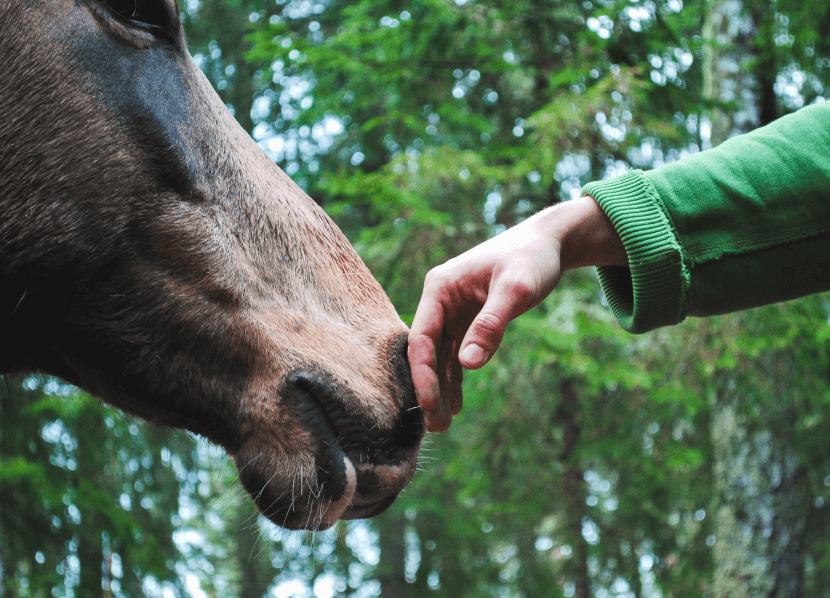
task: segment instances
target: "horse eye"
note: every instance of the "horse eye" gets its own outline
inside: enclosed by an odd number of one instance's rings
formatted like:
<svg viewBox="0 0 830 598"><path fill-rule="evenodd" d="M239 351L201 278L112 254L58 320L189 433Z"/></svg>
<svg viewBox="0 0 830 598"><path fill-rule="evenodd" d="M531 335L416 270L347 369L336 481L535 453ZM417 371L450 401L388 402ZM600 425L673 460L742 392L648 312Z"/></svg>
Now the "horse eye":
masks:
<svg viewBox="0 0 830 598"><path fill-rule="evenodd" d="M160 26L163 24L166 14L164 10L160 8L158 0L105 0L106 4L120 17L127 20L153 26Z"/></svg>

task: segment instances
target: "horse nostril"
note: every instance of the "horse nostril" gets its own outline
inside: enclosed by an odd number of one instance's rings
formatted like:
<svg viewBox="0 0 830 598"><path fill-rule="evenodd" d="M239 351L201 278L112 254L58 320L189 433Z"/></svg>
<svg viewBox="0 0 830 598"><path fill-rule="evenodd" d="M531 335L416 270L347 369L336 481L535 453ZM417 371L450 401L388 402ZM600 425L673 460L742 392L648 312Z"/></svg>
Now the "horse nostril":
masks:
<svg viewBox="0 0 830 598"><path fill-rule="evenodd" d="M294 398L306 421L319 436L347 450L353 447L370 447L382 440L384 431L373 417L371 409L367 410L364 401L359 400L355 394L343 384L327 372L309 368L294 372L287 379L290 396Z"/></svg>
<svg viewBox="0 0 830 598"><path fill-rule="evenodd" d="M342 404L342 391L323 374L314 372L310 370L300 370L290 375L287 380L291 393L298 401L300 407L307 421L318 434L322 433L326 436L334 435L335 439L339 435L335 427L335 421L341 418Z"/></svg>
<svg viewBox="0 0 830 598"><path fill-rule="evenodd" d="M301 370L290 375L287 382L316 399L331 394L323 377L308 370Z"/></svg>

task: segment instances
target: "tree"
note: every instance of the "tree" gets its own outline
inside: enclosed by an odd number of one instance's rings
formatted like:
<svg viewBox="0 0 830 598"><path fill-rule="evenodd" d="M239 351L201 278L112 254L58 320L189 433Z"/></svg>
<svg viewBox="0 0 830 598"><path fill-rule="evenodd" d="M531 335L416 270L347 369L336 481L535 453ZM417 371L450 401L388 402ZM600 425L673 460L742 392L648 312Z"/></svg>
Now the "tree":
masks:
<svg viewBox="0 0 830 598"><path fill-rule="evenodd" d="M796 365L791 348L783 346L749 355L740 344L731 347L730 363L718 369L712 397L715 493L713 504L717 525L713 592L719 596L798 596L803 594L806 522L809 516L808 478L794 436L798 418L796 397L802 390L797 370L814 359ZM765 2L710 2L703 32L707 50L704 63L704 96L713 103L711 141L715 146L728 137L776 120L786 108L774 92L783 58L777 47L792 45L785 29L790 20ZM770 332L762 311L727 318L718 323L739 332L743 327L772 338L781 333L775 324Z"/></svg>
<svg viewBox="0 0 830 598"><path fill-rule="evenodd" d="M268 592L369 596L659 595L677 597L783 594L789 586L821 596L830 588L828 417L828 304L823 296L633 337L613 323L591 272L569 273L551 298L512 325L502 348L486 369L467 375L465 409L448 434L427 439L420 473L387 513L370 522L347 522L319 535L279 532L256 515L221 452L184 434L162 432L100 406L98 402L44 377L9 377L0 387L0 563L6 596L88 592L132 596L168 589L185 595L195 579L208 596L258 596ZM213 0L182 4L191 52L238 118L273 158L328 210L351 239L406 320L414 312L426 270L548 205L577 196L583 183L634 168L658 167L824 96L830 64L830 8L819 0L736 1L621 0L575 3L562 0L386 2ZM740 81L718 66L738 47ZM752 118L736 118L745 105L757 110Z"/></svg>
<svg viewBox="0 0 830 598"><path fill-rule="evenodd" d="M182 587L172 565L179 557L173 539L174 519L178 510L180 486L176 476L187 475L188 456L193 444L189 436L160 430L101 405L99 401L50 378L5 376L0 392L0 561L4 573L1 587L9 596L60 595L75 591L86 596L141 595L148 578L154 583Z"/></svg>
<svg viewBox="0 0 830 598"><path fill-rule="evenodd" d="M726 4L673 2L659 3L509 3L332 4L310 13L293 3L261 17L251 58L272 64L271 80L283 86L262 91L273 111L260 121L263 142L282 149L274 154L337 218L404 313L414 310L420 278L428 268L545 205L574 195L585 181L612 175L630 165L649 168L712 145L724 129L762 122L815 96L805 84L796 95L768 90L810 52L814 58L818 42L790 42L790 29L806 41L810 26L795 20L802 7L751 4L758 29L736 28L753 59L746 66L763 85L759 119L717 124L715 114L734 115L741 95L721 96L726 80L714 76L713 44L705 44L702 35L715 35L715 17ZM640 342L614 337L613 324L596 315L600 298L584 291L569 297L567 281L527 328L517 324L527 342L514 354L502 385L497 362L468 382L468 404L485 409L475 398L480 383L490 420L484 422L467 411L456 428L465 441L437 440L435 451L484 466L487 474L474 474L460 463L433 473L441 490L419 489L405 504L416 511L415 530L422 543L435 542L426 572L443 590L472 595L484 584L528 592L523 584L543 570L568 571L563 592L584 592L589 584L607 589L620 580L638 593L655 584L674 595L697 595L711 588L712 573L725 565L711 506L712 486L700 483L700 476L736 468L736 455L711 446L712 414L706 401L716 387L715 379L699 380L691 369L654 358L655 351L695 358L684 346L703 347L700 328L654 334ZM526 540L511 530L524 524L524 529L575 530L563 543L574 566L534 563ZM547 317L565 303L584 317L570 346L549 339L562 333ZM565 483L571 500L570 529L556 517L566 502L534 503L542 478L551 486ZM481 524L448 521L441 510L454 497L454 504L474 503ZM578 499L599 500L586 476L601 488L614 487L615 510L599 514ZM315 147L313 129L330 118L341 124L339 136ZM629 417L617 417L603 427L597 406L613 399ZM579 438L562 462L550 446L562 449L565 437ZM539 408L530 413L514 397L521 392ZM820 67L808 79L813 91L824 74ZM552 462L561 467L553 477L540 475ZM486 519L490 502L504 519ZM527 422L544 422L545 430L529 432ZM434 527L439 519L446 526L439 542ZM575 393L577 409L561 407ZM478 525L494 530L481 537ZM516 472L535 471L539 480ZM300 81L306 91L291 94ZM545 345L549 353L533 361ZM400 553L393 542L385 552Z"/></svg>

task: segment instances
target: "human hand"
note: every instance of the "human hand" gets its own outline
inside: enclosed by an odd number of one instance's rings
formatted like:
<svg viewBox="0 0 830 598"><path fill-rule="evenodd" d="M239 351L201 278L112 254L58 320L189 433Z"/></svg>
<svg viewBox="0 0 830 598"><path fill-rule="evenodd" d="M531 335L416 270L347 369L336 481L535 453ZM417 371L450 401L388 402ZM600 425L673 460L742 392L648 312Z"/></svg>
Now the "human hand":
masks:
<svg viewBox="0 0 830 598"><path fill-rule="evenodd" d="M557 285L563 271L581 266L611 264L626 265L627 257L614 227L591 197L582 197L547 209L514 227L433 269L428 273L409 337L409 358L418 401L426 414L429 432L445 431L462 406L462 389L463 369L478 369L487 363L500 344L509 322L539 304Z"/></svg>

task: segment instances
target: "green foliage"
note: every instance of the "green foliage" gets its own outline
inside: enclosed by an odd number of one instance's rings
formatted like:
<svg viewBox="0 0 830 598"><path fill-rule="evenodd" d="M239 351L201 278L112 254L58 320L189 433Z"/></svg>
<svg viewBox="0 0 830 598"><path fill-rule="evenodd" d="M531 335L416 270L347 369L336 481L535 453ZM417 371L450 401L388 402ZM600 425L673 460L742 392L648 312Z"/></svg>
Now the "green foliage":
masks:
<svg viewBox="0 0 830 598"><path fill-rule="evenodd" d="M102 558L109 564L103 578L106 588L116 593L139 594L146 576L179 585L168 564L179 556L172 539L180 492L178 476L185 472L192 441L186 436L157 429L101 405L99 401L48 379L7 377L0 387L0 410L2 414L0 442L0 543L3 547L3 588L11 595L61 595L77 585L77 591L89 596L102 593Z"/></svg>
<svg viewBox="0 0 830 598"><path fill-rule="evenodd" d="M608 2L597 5L550 2L400 3L330 3L321 15L277 10L269 26L253 33L251 59L272 63L271 114L261 122L274 136L288 136L331 117L344 124L330 149L287 158L282 162L337 219L404 315L413 313L426 270L548 204L574 196L585 181L615 174L627 166L650 168L706 145L700 125L710 104L701 90L703 4ZM424 471L394 509L411 514L410 524L423 545L417 579L433 579L432 590L455 596L504 594L544 595L557 586L567 595L584 581L605 589L622 579L637 596L658 586L666 596L699 596L710 585L714 540L710 405L715 374L740 369L748 386L779 352L803 346L805 327L819 332L807 351L790 359L794 377L812 380L808 388L787 390L800 406L797 425L817 431L800 441L805 460L827 436L821 425L827 378L809 373L823 369L826 315L799 302L777 307L779 318L753 312L731 327L725 318L632 339L611 320L590 277L570 276L543 306L514 323L494 361L465 381L466 406L449 434L431 441ZM757 41L783 68L793 60L803 66L808 41L781 45L781 26ZM304 111L299 97L292 112L281 106L292 76L309 82L314 104ZM760 382L747 408L763 409L764 397L780 401L781 390ZM789 30L810 29L792 10ZM565 389L574 388L577 405L567 405ZM430 591L415 580L411 595ZM783 97L778 110L793 109Z"/></svg>
<svg viewBox="0 0 830 598"><path fill-rule="evenodd" d="M419 473L389 512L374 521L342 523L318 536L278 532L256 516L222 453L184 435L158 430L101 406L97 401L46 379L8 377L0 387L0 591L10 596L78 595L104 580L113 595L150 595L161 585L182 595L195 578L208 596L261 596L272 586L302 595L319 583L337 596L580 596L590 586L593 595L711 596L717 535L713 412L725 379L741 397L739 412L751 430L768 429L774 413L776 433L795 449L809 492L803 548L804 592L830 588L830 495L828 351L830 344L827 298L821 296L631 337L613 322L591 273L569 273L550 299L512 324L499 352L485 369L467 374L464 408L448 434L428 437ZM223 98L272 158L331 213L382 284L406 321L413 316L427 270L550 204L573 198L587 181L620 173L628 167L652 168L707 146L707 112L715 106L702 93L703 24L710 4L701 0L608 0L576 3L563 0L400 1L194 0L181 4L191 52ZM830 70L827 3L813 0L743 1L759 27L751 43L759 84L772 94L777 116L824 95Z"/></svg>

